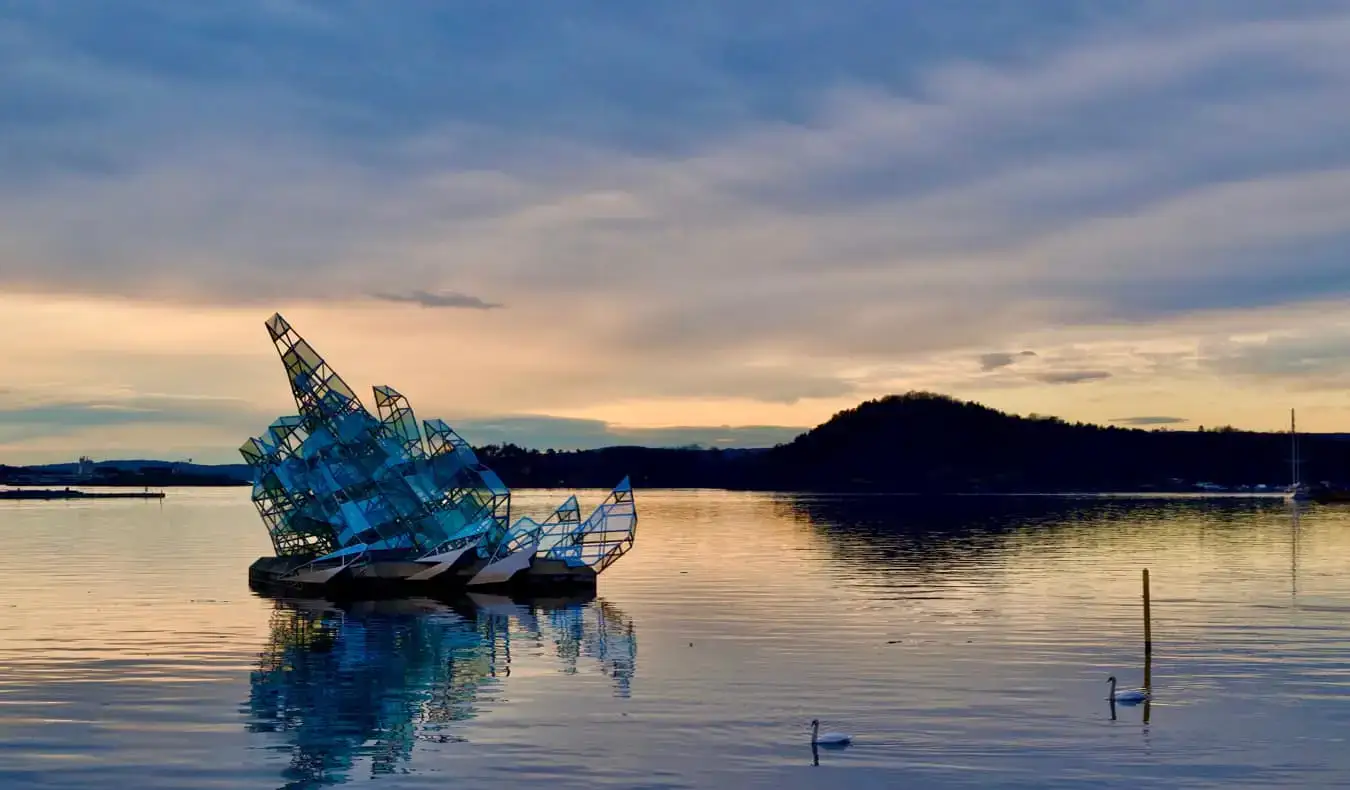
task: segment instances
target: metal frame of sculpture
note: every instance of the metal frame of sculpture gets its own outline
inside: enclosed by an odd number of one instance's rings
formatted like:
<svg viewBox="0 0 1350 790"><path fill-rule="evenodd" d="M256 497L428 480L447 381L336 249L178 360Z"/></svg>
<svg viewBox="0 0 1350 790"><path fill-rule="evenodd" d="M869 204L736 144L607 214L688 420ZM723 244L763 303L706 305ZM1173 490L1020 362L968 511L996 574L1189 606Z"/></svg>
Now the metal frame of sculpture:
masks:
<svg viewBox="0 0 1350 790"><path fill-rule="evenodd" d="M626 477L585 521L573 496L541 523L526 516L511 524L511 492L462 437L441 419L418 421L408 400L391 386L374 386L375 415L368 411L353 390L279 313L265 323L285 369L299 414L280 417L260 436L246 440L239 452L254 471L253 500L278 556L301 561L296 573L331 575L346 568L384 560L424 563L412 580L428 580L468 555L485 564L468 584L504 582L539 559L556 561L568 568L588 568L597 575L633 546L637 519L633 493Z"/></svg>

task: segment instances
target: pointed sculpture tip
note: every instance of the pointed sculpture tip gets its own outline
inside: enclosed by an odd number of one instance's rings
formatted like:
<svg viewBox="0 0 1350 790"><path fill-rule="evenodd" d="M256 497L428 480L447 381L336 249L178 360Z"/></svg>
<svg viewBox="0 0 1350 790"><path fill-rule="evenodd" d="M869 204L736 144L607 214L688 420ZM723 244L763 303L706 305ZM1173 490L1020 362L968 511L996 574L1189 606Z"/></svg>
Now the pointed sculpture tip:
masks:
<svg viewBox="0 0 1350 790"><path fill-rule="evenodd" d="M291 329L290 325L282 315L279 312L274 314L265 322L273 341L284 335Z"/></svg>

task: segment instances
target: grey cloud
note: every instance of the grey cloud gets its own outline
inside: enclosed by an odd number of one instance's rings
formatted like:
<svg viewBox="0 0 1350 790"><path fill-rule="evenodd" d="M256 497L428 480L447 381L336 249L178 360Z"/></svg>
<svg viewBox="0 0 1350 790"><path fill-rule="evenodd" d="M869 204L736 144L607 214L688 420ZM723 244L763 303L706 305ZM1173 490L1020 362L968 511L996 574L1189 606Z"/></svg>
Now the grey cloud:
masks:
<svg viewBox="0 0 1350 790"><path fill-rule="evenodd" d="M557 138L591 140L625 150L668 153L707 133L759 118L800 122L822 90L844 81L909 88L933 61L977 53L993 59L1027 46L1047 47L1091 30L1099 16L1061 7L1052 17L1032 7L1016 7L994 16L956 13L940 4L859 2L842 12L813 3L792 3L792 10L765 26L763 4L755 0L574 8L543 6L526 18L492 4L404 4L394 12L340 0L318 6L270 0L243 0L220 7L124 0L115 10L97 5L55 13L41 4L20 4L0 24L0 45L24 68L0 71L0 104L15 109L6 119L29 134L12 159L32 167L42 154L68 160L41 143L42 127L68 129L93 118L119 132L119 143L139 133L150 145L231 123L259 129L325 129L325 143L348 157L397 161L398 142L451 126L479 128L481 148L525 130L543 130ZM210 104L183 98L194 90L211 92ZM474 151L455 151L459 162L475 157ZM445 74L473 73L473 79L445 79ZM885 68L877 68L876 54L886 53ZM926 32L936 26L945 31L939 39ZM749 26L759 30L752 38L740 34ZM709 50L723 51L727 57L707 58Z"/></svg>
<svg viewBox="0 0 1350 790"><path fill-rule="evenodd" d="M196 396L157 395L136 395L132 396L69 401L38 402L32 398L21 404L0 404L0 424L57 423L81 426L120 424L134 422L190 422L195 423L219 421L233 422L241 418L255 420L266 413L239 399Z"/></svg>
<svg viewBox="0 0 1350 790"><path fill-rule="evenodd" d="M1166 416L1135 416L1131 417L1112 418L1111 422L1125 425L1142 427L1145 426L1153 426L1179 424L1190 422L1185 418Z"/></svg>
<svg viewBox="0 0 1350 790"><path fill-rule="evenodd" d="M678 447L696 445L712 448L750 448L769 447L789 441L804 431L805 427L783 426L695 426L656 428L629 428L612 425L603 421L528 415L451 420L457 431L468 441L476 445L512 443L536 449L574 450L623 445L633 445L653 447Z"/></svg>
<svg viewBox="0 0 1350 790"><path fill-rule="evenodd" d="M1013 354L1005 352L984 353L979 359L981 371L991 371L1000 368L1012 365L1015 359Z"/></svg>
<svg viewBox="0 0 1350 790"><path fill-rule="evenodd" d="M431 308L461 308L485 310L501 308L503 304L487 302L478 297L453 291L431 292L420 290L404 293L373 293L372 298L391 302L410 303Z"/></svg>
<svg viewBox="0 0 1350 790"><path fill-rule="evenodd" d="M1284 380L1298 380L1318 386L1337 386L1350 382L1350 331L1343 327L1331 326L1324 329L1274 335L1261 340L1231 340L1207 343L1200 348L1200 363L1202 367L1222 374Z"/></svg>
<svg viewBox="0 0 1350 790"><path fill-rule="evenodd" d="M1071 384L1106 379L1111 377L1112 373L1101 370L1079 370L1077 371L1054 371L1037 374L1033 377L1041 383L1052 384Z"/></svg>
<svg viewBox="0 0 1350 790"><path fill-rule="evenodd" d="M69 435L90 429L158 425L214 429L238 435L240 441L266 427L276 416L238 399L165 395L139 395L135 396L63 401L42 401L30 398L20 403L0 403L0 443L21 441L36 438Z"/></svg>
<svg viewBox="0 0 1350 790"><path fill-rule="evenodd" d="M1028 350L1015 353L1009 352L992 352L981 355L979 359L981 370L986 372L1013 365L1019 358L1036 356L1035 352Z"/></svg>
<svg viewBox="0 0 1350 790"><path fill-rule="evenodd" d="M276 417L232 400L145 396L130 398L0 407L0 444L76 434L86 430L124 426L173 425L214 428L243 437L258 433ZM458 432L474 445L511 443L535 449L577 450L623 445L670 447L697 445L712 448L747 448L770 447L793 439L807 428L792 426L692 426L653 428L632 428L612 425L604 421L529 415L508 415L450 420ZM196 458L210 462L238 462L231 449L205 445L187 449ZM186 440L201 442L200 433ZM69 460L57 455L55 460Z"/></svg>

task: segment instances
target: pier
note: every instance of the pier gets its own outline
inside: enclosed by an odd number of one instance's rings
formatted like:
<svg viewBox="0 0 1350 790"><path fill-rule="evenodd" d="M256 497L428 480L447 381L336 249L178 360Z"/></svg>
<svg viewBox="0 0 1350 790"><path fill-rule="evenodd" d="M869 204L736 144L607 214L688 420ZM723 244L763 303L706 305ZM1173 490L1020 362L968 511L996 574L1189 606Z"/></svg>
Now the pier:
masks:
<svg viewBox="0 0 1350 790"><path fill-rule="evenodd" d="M165 493L145 491L139 492L89 492L76 489L14 489L0 490L0 500L39 500L104 499L165 499Z"/></svg>

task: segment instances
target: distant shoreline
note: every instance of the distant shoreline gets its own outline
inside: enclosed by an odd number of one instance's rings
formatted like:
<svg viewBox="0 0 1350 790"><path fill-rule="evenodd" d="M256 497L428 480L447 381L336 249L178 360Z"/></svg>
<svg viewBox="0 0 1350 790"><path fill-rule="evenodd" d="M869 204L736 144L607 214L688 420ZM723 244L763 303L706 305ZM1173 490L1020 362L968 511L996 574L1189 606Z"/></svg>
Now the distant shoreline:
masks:
<svg viewBox="0 0 1350 790"><path fill-rule="evenodd" d="M129 491L119 492L92 492L67 488L61 489L39 488L12 488L7 490L0 490L0 501L32 501L102 499L165 499L165 493L148 491L140 492Z"/></svg>
<svg viewBox="0 0 1350 790"><path fill-rule="evenodd" d="M778 488L760 488L705 486L687 486L652 484L641 486L635 484L635 490L736 492L830 497L977 498L1041 497L1052 498L1146 498L1150 497L1167 498L1282 499L1286 492L1276 489L1240 489L1226 490L1182 488L1170 489L1111 487L1079 490L1052 490L1040 489L992 491L988 490L906 490ZM71 496L36 496L44 492L56 494L65 493L52 488L53 483L0 483L0 499L86 498L130 498L147 496L136 492L89 492L81 489L100 488L104 489L245 488L252 486L248 481L191 481L179 479L164 484L124 483L88 483L69 489ZM542 490L560 490L568 487L532 484L516 487L519 491ZM579 486L583 489L601 490L603 486ZM19 494L33 494L29 498Z"/></svg>
<svg viewBox="0 0 1350 790"><path fill-rule="evenodd" d="M1281 495L1292 482L1339 484L1350 479L1350 434L1299 434L1297 464L1291 462L1291 435L1242 431L1225 427L1184 431L1070 423L1051 417L1022 417L933 393L914 392L863 402L788 442L771 448L674 448L619 446L585 450L534 450L510 444L474 447L479 458L511 488L606 489L627 476L635 488L906 494L1017 495L1080 493ZM86 457L77 463L0 467L0 485L26 486L191 487L245 487L253 483L254 470L245 464L210 464L142 459L94 462Z"/></svg>
<svg viewBox="0 0 1350 790"><path fill-rule="evenodd" d="M58 481L9 482L0 480L0 485L15 489L49 489L54 485L88 488L188 488L198 487L205 488L248 487L252 484L248 481L237 480L223 481L197 481L176 479L171 481L157 482L113 482L91 481L68 482L64 480Z"/></svg>

